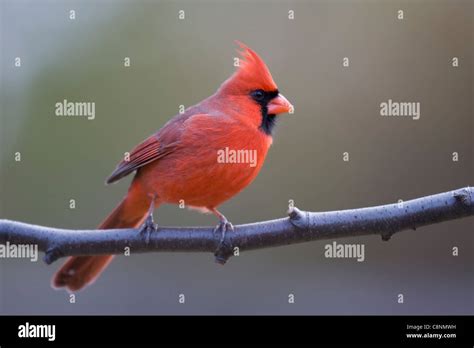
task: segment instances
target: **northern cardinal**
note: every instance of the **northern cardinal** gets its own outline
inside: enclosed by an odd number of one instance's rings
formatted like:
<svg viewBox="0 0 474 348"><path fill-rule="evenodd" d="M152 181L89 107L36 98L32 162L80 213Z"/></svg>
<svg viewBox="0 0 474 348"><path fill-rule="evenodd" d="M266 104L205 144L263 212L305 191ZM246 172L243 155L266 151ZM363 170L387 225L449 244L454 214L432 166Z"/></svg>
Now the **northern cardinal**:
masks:
<svg viewBox="0 0 474 348"><path fill-rule="evenodd" d="M267 152L272 143L272 134L278 114L290 112L292 106L279 91L265 63L254 51L243 44L239 43L241 57L239 67L236 72L220 86L216 93L172 118L159 130L133 149L128 157L121 161L106 182L112 183L131 173L137 171L125 197L120 203L100 225L99 229L140 227L150 211L164 203L177 204L182 201L187 206L215 214L219 220L218 228L222 231L233 229L231 223L216 208L221 204L234 196L252 182L259 172L264 162ZM112 254L98 256L80 256L70 257L54 276L52 283L55 288L65 287L71 291L76 291L93 282L113 259ZM238 162L234 156L240 150L253 151L257 159L253 164ZM223 150L234 155L227 163L217 160Z"/></svg>

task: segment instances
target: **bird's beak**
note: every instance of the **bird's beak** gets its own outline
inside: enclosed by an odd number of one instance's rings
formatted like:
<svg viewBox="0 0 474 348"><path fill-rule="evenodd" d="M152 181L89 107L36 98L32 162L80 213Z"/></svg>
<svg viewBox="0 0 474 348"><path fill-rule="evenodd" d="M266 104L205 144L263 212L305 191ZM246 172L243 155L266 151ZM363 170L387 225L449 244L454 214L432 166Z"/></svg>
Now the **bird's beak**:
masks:
<svg viewBox="0 0 474 348"><path fill-rule="evenodd" d="M292 105L282 94L278 94L278 96L271 100L268 104L268 114L273 114L275 115L283 113L287 113L291 111L293 107Z"/></svg>

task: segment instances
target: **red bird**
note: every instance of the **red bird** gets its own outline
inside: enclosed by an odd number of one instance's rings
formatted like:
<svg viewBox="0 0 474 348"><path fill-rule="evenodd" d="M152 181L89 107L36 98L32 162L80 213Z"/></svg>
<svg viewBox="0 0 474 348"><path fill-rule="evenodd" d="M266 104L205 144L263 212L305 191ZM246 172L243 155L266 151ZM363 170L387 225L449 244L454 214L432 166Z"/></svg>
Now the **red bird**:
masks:
<svg viewBox="0 0 474 348"><path fill-rule="evenodd" d="M215 214L219 220L218 228L224 233L233 227L221 212L217 211L217 207L237 194L253 181L258 174L264 162L268 150L272 143L272 131L275 125L276 115L289 112L292 106L279 91L265 63L253 50L239 43L242 49L239 69L219 87L216 93L172 118L158 131L133 149L129 157L121 161L106 183L112 183L135 171L135 176L125 197L121 202L102 223L98 228L103 229L138 227L142 224L153 209L164 203L178 204L184 201L185 205ZM70 257L54 276L52 284L55 288L64 287L71 291L76 291L93 282L112 260L113 255L81 256ZM254 163L241 163L235 155L251 153L256 154ZM223 163L222 152L233 153L234 157Z"/></svg>

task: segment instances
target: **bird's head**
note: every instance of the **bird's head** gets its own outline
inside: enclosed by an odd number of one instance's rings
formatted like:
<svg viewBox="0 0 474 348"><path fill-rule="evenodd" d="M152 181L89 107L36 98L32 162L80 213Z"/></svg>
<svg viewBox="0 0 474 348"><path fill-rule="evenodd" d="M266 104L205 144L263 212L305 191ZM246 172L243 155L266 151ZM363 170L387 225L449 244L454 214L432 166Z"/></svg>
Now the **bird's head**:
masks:
<svg viewBox="0 0 474 348"><path fill-rule="evenodd" d="M292 108L291 103L280 93L276 84L273 79L269 70L265 63L256 52L240 42L237 42L241 49L239 52L242 58L239 61L239 68L233 75L222 84L219 90L220 94L230 97L236 100L242 113L242 117L250 117L254 124L255 122L263 132L270 135L274 126L277 115L290 112Z"/></svg>

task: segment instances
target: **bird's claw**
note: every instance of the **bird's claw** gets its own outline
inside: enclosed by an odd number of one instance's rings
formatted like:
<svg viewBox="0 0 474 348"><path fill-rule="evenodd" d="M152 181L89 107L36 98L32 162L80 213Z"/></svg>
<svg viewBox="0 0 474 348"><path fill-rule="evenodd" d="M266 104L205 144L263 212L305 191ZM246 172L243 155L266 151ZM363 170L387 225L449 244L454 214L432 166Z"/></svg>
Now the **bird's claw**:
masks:
<svg viewBox="0 0 474 348"><path fill-rule="evenodd" d="M139 233L143 236L145 237L145 244L149 244L151 234L157 231L158 229L158 225L154 223L152 214L151 216L150 214L142 225L141 225Z"/></svg>
<svg viewBox="0 0 474 348"><path fill-rule="evenodd" d="M228 231L234 231L234 228L231 222L227 221L220 221L220 223L216 226L214 230L214 234L216 234L219 230L221 233L221 237L219 246L220 244L221 246L224 242L227 230Z"/></svg>
<svg viewBox="0 0 474 348"><path fill-rule="evenodd" d="M232 246L226 245L225 240L227 230L228 231L234 231L234 229L233 224L226 220L225 221L223 220L218 224L214 230L214 234L220 231L221 232L221 236L218 247L217 248L214 254L216 262L220 264L225 264L229 256L228 253L228 249Z"/></svg>

